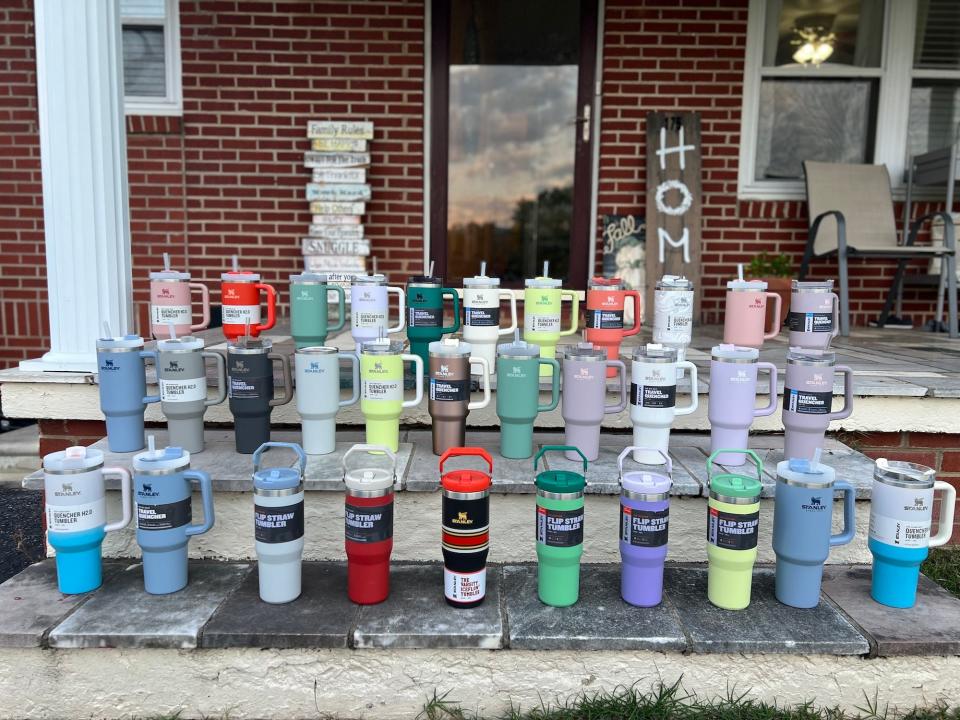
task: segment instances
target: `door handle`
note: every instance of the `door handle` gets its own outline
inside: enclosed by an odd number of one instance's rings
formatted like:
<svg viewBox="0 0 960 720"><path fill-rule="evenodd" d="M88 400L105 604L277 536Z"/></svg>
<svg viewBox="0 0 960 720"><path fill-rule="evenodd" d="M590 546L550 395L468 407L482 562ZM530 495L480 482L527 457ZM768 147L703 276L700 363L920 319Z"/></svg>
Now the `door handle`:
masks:
<svg viewBox="0 0 960 720"><path fill-rule="evenodd" d="M583 114L570 121L573 124L577 124L582 123L581 138L584 143L589 142L590 136L590 129L591 107L589 103L583 106Z"/></svg>

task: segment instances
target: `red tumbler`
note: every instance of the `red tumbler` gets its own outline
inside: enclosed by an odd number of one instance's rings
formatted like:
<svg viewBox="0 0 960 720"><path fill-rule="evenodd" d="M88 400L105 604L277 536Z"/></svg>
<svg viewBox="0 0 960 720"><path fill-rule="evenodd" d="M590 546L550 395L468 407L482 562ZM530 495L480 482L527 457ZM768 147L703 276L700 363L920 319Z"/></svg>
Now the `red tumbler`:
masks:
<svg viewBox="0 0 960 720"><path fill-rule="evenodd" d="M638 334L641 328L642 312L642 300L638 291L624 290L622 278L613 278L593 277L588 284L584 330L584 339L605 352L608 360L619 360L619 350L623 338ZM627 296L633 299L634 321L633 327L624 330L624 309ZM606 370L607 377L615 377L616 369L611 367Z"/></svg>
<svg viewBox="0 0 960 720"><path fill-rule="evenodd" d="M268 330L274 327L276 318L276 291L271 285L262 283L260 275L256 273L235 270L221 274L222 330L228 341L233 341L245 334L248 321L250 336L257 337L261 331ZM260 296L261 292L266 293L267 321L261 324L261 309Z"/></svg>

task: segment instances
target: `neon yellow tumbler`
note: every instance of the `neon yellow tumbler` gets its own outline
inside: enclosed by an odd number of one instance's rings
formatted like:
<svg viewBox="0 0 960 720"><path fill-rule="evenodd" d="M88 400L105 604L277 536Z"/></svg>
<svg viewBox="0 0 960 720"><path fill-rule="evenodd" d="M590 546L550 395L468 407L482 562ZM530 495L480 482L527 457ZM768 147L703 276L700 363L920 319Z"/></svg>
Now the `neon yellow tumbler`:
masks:
<svg viewBox="0 0 960 720"><path fill-rule="evenodd" d="M399 440L399 420L403 409L419 405L423 395L423 362L420 356L402 353L404 343L391 341L383 337L362 344L360 354L361 398L360 403L366 426L366 444L387 446L393 452L398 452ZM416 393L413 400L403 401L404 375L404 364L407 360L415 364L414 375Z"/></svg>
<svg viewBox="0 0 960 720"><path fill-rule="evenodd" d="M561 337L573 335L578 330L579 310L579 297L576 291L561 289L561 279L549 278L549 262L545 260L542 276L525 280L524 303L524 341L539 345L541 359L555 359L557 345ZM571 300L571 326L565 330L561 329L562 300L565 296ZM553 366L544 363L538 370L541 377L553 375Z"/></svg>

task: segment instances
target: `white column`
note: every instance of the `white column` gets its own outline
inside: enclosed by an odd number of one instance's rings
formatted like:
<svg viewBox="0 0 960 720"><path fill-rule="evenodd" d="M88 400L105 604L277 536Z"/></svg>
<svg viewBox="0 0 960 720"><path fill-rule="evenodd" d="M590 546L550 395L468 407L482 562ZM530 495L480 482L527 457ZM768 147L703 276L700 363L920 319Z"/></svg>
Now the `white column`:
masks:
<svg viewBox="0 0 960 720"><path fill-rule="evenodd" d="M115 335L131 330L133 321L131 263L122 78L121 26L118 0L35 0L36 61L51 348L41 359L21 362L21 370L91 371L96 369L95 342L104 321L109 322Z"/></svg>

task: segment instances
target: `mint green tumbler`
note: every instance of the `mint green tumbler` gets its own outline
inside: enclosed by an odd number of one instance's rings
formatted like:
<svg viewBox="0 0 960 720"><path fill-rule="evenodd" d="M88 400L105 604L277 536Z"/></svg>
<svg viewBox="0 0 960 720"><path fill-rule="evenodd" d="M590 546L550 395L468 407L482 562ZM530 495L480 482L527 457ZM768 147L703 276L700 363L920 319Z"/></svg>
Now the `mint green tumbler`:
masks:
<svg viewBox="0 0 960 720"><path fill-rule="evenodd" d="M304 273L290 276L291 333L297 349L325 345L328 333L339 331L344 327L346 318L345 307L345 293L341 286L329 283L325 274ZM328 294L331 290L338 295L338 319L335 325L328 327Z"/></svg>
<svg viewBox="0 0 960 720"><path fill-rule="evenodd" d="M540 358L540 349L538 345L528 343L519 339L519 330L516 330L514 343L502 344L498 347L496 376L497 380L497 414L500 421L500 453L504 458L523 459L533 456L533 439L534 423L539 412L549 412L558 406L560 394L560 368L558 360ZM539 405L540 368L543 364L553 367L550 403Z"/></svg>
<svg viewBox="0 0 960 720"><path fill-rule="evenodd" d="M584 502L585 475L588 465L587 459L578 448L571 446L543 446L534 459L535 472L541 456L550 451L576 453L583 459L583 474L565 470L545 470L536 476L535 483L537 489L536 510L536 536L538 563L538 594L542 603L555 607L565 607L575 604L579 597L580 563L583 552Z"/></svg>

